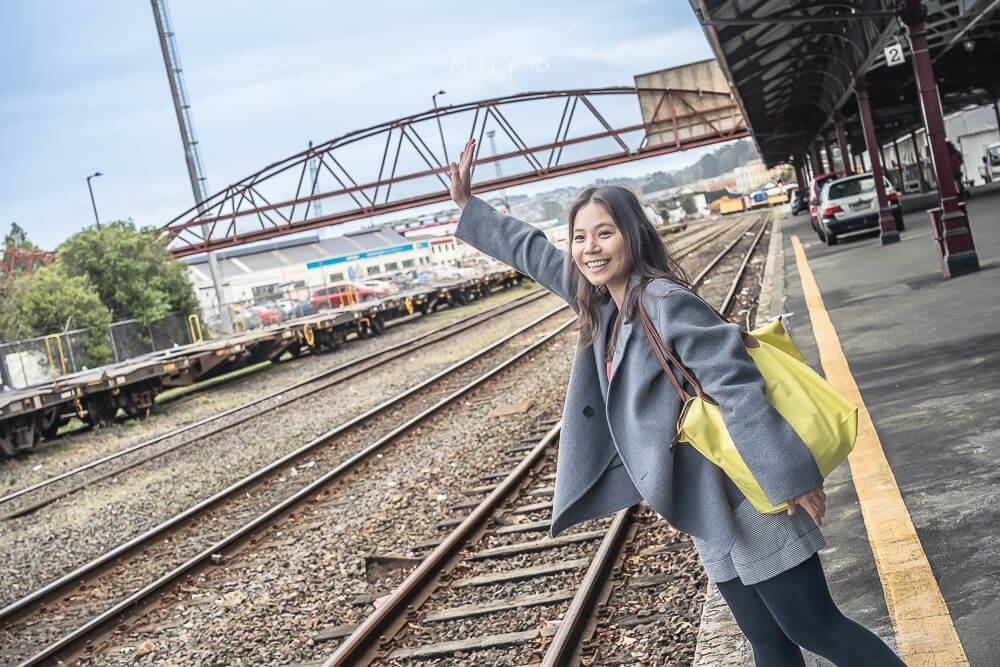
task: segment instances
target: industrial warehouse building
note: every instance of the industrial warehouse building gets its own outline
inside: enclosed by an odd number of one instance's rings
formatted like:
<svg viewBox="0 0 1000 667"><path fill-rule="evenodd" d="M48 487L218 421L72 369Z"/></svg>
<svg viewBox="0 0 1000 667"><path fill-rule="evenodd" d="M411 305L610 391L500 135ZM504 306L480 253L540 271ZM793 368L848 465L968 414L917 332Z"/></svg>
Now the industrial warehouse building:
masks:
<svg viewBox="0 0 1000 667"><path fill-rule="evenodd" d="M292 292L299 298L308 298L311 291L341 280L364 280L410 270L455 265L480 253L454 237L457 219L451 215L395 223L391 226L348 233L341 236L324 238L320 232L287 239L222 250L216 252L224 301L228 304L260 302L275 298L285 298ZM216 297L206 254L183 258L204 314L218 313Z"/></svg>

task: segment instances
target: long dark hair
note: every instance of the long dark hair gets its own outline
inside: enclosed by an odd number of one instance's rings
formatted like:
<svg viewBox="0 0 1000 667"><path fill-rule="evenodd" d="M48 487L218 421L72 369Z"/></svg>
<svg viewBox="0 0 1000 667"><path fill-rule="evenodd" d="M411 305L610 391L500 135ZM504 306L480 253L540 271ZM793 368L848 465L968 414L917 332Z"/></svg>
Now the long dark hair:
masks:
<svg viewBox="0 0 1000 667"><path fill-rule="evenodd" d="M579 195L570 208L568 221L570 246L572 244L576 216L584 205L594 202L602 206L612 218L622 235L632 272L638 273L641 278L664 278L685 286L689 286L688 280L679 265L670 254L647 217L638 198L629 188L618 185L590 186ZM589 283L576 266L575 261L569 261L569 284L575 287L579 310L580 344L592 346L598 335L598 308L611 297L605 286L596 287ZM640 291L634 287L626 296L625 303L620 316L625 319L632 319Z"/></svg>

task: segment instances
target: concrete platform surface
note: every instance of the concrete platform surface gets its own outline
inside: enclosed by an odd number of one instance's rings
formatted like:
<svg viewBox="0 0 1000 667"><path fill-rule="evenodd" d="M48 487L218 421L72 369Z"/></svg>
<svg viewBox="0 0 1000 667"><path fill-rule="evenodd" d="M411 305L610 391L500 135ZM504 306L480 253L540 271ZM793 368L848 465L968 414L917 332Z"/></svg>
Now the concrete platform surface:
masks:
<svg viewBox="0 0 1000 667"><path fill-rule="evenodd" d="M902 590L895 584L923 557L943 601L944 622L924 623L929 634L947 635L949 615L957 649L973 665L992 666L1000 663L1000 335L1000 187L979 189L967 204L981 271L944 280L926 212L910 205L901 242L884 246L872 235L849 238L830 248L818 240L805 214L780 219L781 243L769 300L771 313L791 312L790 332L811 365L822 372L820 356L795 255L793 237L797 237L874 428L898 491L904 516L888 515L890 503L871 505L863 518L858 495L871 497L861 469L858 485L846 461L827 480L828 506L823 528L828 547L820 553L834 598L846 614L878 634L910 664L962 664L961 659L921 652L911 640L921 598L934 598L933 584L924 590ZM707 603L696 665L753 665L752 655L716 592ZM877 533L868 539L873 526L894 527L912 521L916 552L901 540L885 542ZM811 655L807 663L830 664Z"/></svg>

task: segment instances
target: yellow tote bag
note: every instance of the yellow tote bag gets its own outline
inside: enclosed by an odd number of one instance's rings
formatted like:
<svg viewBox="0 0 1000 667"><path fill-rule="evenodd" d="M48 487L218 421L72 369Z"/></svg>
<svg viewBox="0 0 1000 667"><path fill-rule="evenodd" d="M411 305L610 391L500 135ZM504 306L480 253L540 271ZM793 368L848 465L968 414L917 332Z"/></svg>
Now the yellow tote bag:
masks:
<svg viewBox="0 0 1000 667"><path fill-rule="evenodd" d="M764 378L766 397L810 449L824 479L852 452L857 434L857 408L823 378L809 367L778 319L743 336L747 351ZM677 441L688 443L725 472L757 510L763 513L777 513L787 509L787 503L772 505L740 455L725 425L720 408L714 400L703 392L699 383L665 345L646 314L640 298L639 313L641 322L655 354L683 403L677 424ZM696 391L692 397L682 389L670 368L672 363Z"/></svg>

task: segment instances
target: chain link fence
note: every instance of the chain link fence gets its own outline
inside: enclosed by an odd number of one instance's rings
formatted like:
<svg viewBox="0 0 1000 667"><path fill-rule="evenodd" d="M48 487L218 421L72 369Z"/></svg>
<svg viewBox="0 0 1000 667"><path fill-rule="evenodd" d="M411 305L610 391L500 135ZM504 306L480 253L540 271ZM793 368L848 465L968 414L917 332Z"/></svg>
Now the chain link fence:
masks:
<svg viewBox="0 0 1000 667"><path fill-rule="evenodd" d="M112 362L120 362L158 351L227 335L227 324L232 323L232 332L237 333L266 327L324 310L375 300L401 292L423 289L479 276L499 266L493 262L470 262L455 266L424 266L387 275L351 281L336 273L318 272L299 284L287 283L260 290L243 300L223 305L224 316L218 307L207 306L199 317L177 312L169 314L151 327L141 327L135 319L112 322L107 342ZM5 390L52 381L56 378L87 370L87 328L0 344L0 373Z"/></svg>
<svg viewBox="0 0 1000 667"><path fill-rule="evenodd" d="M53 381L59 377L87 370L87 329L83 328L44 336L10 342L0 343L0 372L4 390ZM189 329L189 317L181 313L171 313L148 329L140 327L136 319L112 322L107 343L114 362L135 358L153 352L191 343L193 339Z"/></svg>

